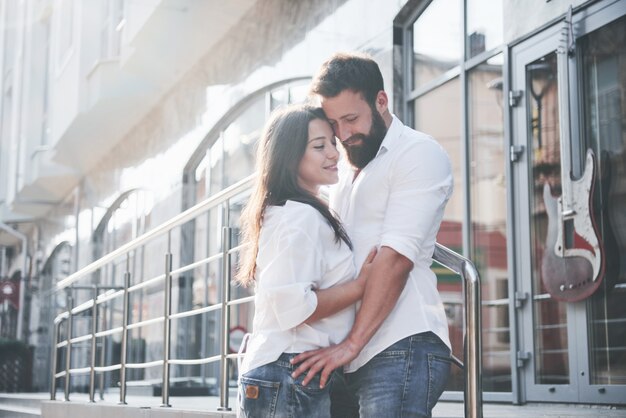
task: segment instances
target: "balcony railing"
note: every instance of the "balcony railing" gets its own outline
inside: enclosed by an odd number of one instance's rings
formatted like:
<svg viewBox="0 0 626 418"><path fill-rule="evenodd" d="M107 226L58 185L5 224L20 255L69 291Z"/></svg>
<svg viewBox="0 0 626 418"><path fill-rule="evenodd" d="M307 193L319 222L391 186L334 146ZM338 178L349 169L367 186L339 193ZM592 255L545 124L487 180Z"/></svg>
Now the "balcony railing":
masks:
<svg viewBox="0 0 626 418"><path fill-rule="evenodd" d="M162 366L162 406L169 406L170 388L172 381L170 370L171 365L200 365L220 362L219 382L220 410L229 410L229 382L230 362L239 355L229 353L230 306L253 303L254 296L231 299L231 257L241 251L241 246L230 247L232 233L229 222L231 199L244 195L250 190L253 180L250 176L174 217L168 221L104 256L61 281L57 285L57 292L67 291L67 309L55 318L50 397L55 401L57 388L57 379L64 378L64 399L69 402L72 376L89 375L89 401L95 402L96 375L119 370L120 403L125 405L127 390L127 370L144 368ZM464 396L466 417L482 417L481 362L481 342L480 283L477 271L471 262L437 243L432 259L463 278L465 383ZM174 269L172 261L172 236L173 230L209 211L221 207L224 214L221 244L221 250L205 258ZM171 326L172 320L204 314L213 311L221 311L220 333L221 337L220 351L218 355L191 359L174 359L171 355ZM172 277L221 259L222 293L221 302L172 314ZM127 363L129 331L163 322L163 337L162 358L154 361ZM167 250L164 256L164 272L153 278L142 278L131 285L131 260L139 249L164 237L167 241ZM130 296L143 289L161 285L163 288L163 316L135 322L130 321ZM120 363L105 366L103 361L97 359L97 339L121 333ZM122 326L98 329L100 305L120 298L122 302ZM94 276L99 270L120 261L125 259L124 286L103 286ZM74 336L73 323L78 315L91 317L90 333ZM72 359L72 345L89 342L90 355ZM65 348L65 369L57 373L57 350ZM74 303L74 291L91 292L92 297L78 304ZM61 324L65 324L66 339L59 341ZM77 361L86 361L79 367L71 367ZM104 378L100 378L100 390L102 394Z"/></svg>

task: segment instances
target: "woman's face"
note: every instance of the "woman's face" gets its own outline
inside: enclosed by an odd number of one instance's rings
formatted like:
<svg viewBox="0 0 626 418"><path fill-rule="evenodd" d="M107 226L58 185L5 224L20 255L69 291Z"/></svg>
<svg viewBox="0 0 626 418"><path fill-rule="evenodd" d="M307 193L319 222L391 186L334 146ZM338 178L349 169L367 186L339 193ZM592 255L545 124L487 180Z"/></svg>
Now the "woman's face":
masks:
<svg viewBox="0 0 626 418"><path fill-rule="evenodd" d="M308 139L305 151L298 168L298 184L303 188L316 195L321 185L335 184L338 180L338 173L337 164L339 155L336 145L336 141L331 127L329 123L320 119L315 119L309 122L308 133Z"/></svg>

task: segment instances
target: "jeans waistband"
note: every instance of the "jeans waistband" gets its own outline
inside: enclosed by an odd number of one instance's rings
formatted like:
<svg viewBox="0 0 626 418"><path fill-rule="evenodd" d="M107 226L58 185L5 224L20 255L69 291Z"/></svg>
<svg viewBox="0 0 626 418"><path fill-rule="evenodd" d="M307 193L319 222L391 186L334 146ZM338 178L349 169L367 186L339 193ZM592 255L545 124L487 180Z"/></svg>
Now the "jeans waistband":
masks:
<svg viewBox="0 0 626 418"><path fill-rule="evenodd" d="M290 370L294 370L298 366L296 365L292 365L289 361L300 353L282 353L276 361L274 362L277 366L286 368Z"/></svg>

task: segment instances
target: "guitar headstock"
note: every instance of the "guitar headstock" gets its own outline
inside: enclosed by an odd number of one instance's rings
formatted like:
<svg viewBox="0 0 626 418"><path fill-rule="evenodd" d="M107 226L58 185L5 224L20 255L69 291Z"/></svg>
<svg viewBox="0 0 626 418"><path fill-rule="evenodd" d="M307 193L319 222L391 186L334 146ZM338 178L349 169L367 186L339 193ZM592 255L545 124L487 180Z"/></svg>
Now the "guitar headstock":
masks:
<svg viewBox="0 0 626 418"><path fill-rule="evenodd" d="M569 56L573 56L575 52L575 40L573 28L573 20L572 16L573 10L571 5L570 5L561 29L561 31L557 53L562 54L566 54Z"/></svg>

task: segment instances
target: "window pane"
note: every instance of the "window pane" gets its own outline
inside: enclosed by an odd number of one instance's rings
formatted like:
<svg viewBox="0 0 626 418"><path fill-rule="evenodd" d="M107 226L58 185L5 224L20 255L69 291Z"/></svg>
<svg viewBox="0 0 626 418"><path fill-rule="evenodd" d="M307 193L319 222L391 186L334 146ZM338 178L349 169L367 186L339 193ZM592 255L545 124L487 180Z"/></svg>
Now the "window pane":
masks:
<svg viewBox="0 0 626 418"><path fill-rule="evenodd" d="M602 174L596 186L595 207L605 209L594 213L602 236L607 264L607 272L600 287L594 296L588 299L588 316L590 372L589 383L595 385L626 385L626 303L626 264L623 260L626 253L626 216L623 208L626 197L626 129L623 121L626 120L626 105L623 100L626 95L626 17L622 18L591 34L581 41L583 54L584 112L586 138L599 158L598 172Z"/></svg>
<svg viewBox="0 0 626 418"><path fill-rule="evenodd" d="M265 96L260 96L234 121L225 130L223 134L224 143L225 173L223 188L227 187L248 176L254 172L255 158L255 150L256 142L260 136L266 117L266 100Z"/></svg>
<svg viewBox="0 0 626 418"><path fill-rule="evenodd" d="M502 57L500 55L474 68L468 75L469 98L469 126L471 230L471 242L470 257L480 272L483 303L482 319L483 371L483 389L487 391L510 392L512 388L511 383L510 342L507 260L507 242L506 177L505 172L507 161L504 144L502 78Z"/></svg>
<svg viewBox="0 0 626 418"><path fill-rule="evenodd" d="M536 384L566 384L570 382L567 330L567 304L553 299L544 284L544 280L551 276L544 276L544 271L550 271L543 267L552 263L556 238L552 239L552 231L556 226L556 219L548 219L548 214L556 210L556 196L561 196L561 167L556 54L552 53L526 66L526 98L528 119L527 130L532 147L530 155L530 194L531 225L532 289L535 380ZM544 184L550 184L551 196L544 192Z"/></svg>
<svg viewBox="0 0 626 418"><path fill-rule="evenodd" d="M446 149L451 161L454 178L454 192L446 208L439 233L436 241L457 252L462 253L462 223L464 211L462 177L462 159L460 138L461 126L461 91L458 77L415 100L413 104L415 115L415 128L432 136ZM433 270L437 273L438 287L445 305L449 325L450 337L454 354L459 358L463 358L463 333L462 284L460 278L442 267L433 264ZM463 373L459 368L453 367L447 390L463 390ZM433 109L447 109L444 113Z"/></svg>
<svg viewBox="0 0 626 418"><path fill-rule="evenodd" d="M59 40L58 47L57 63L59 66L63 64L63 62L71 47L73 42L72 38L73 32L73 23L74 17L73 12L74 4L73 0L61 0L58 5L59 9L60 21L59 20L58 36Z"/></svg>
<svg viewBox="0 0 626 418"><path fill-rule="evenodd" d="M502 0L467 0L467 36L466 40L467 50L467 56L470 58L477 55L486 50L489 50L500 45L503 41L503 25L502 4Z"/></svg>
<svg viewBox="0 0 626 418"><path fill-rule="evenodd" d="M17 9L18 3L13 1L4 2L5 8L5 14L2 31L4 34L3 61L3 69L5 75L13 68L14 64L16 50L15 46L16 42L18 11Z"/></svg>
<svg viewBox="0 0 626 418"><path fill-rule="evenodd" d="M219 137L215 139L206 152L204 156L195 168L194 177L196 185L196 201L199 201L239 181L252 174L255 167L256 145L270 111L282 106L302 101L306 98L306 93L308 89L308 81L299 81L283 85L259 95L241 107L235 119L223 129Z"/></svg>
<svg viewBox="0 0 626 418"><path fill-rule="evenodd" d="M412 89L415 89L436 78L452 68L458 66L462 58L461 39L462 30L460 4L460 0L434 0L418 18L413 27L413 72Z"/></svg>

